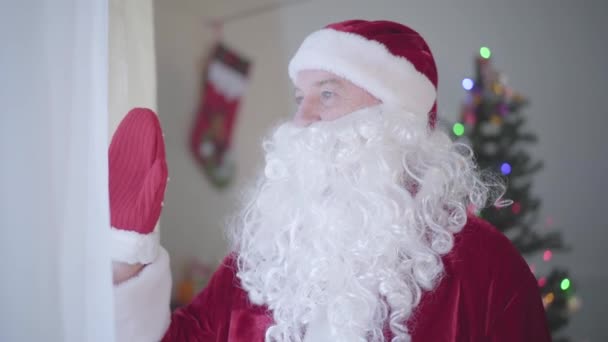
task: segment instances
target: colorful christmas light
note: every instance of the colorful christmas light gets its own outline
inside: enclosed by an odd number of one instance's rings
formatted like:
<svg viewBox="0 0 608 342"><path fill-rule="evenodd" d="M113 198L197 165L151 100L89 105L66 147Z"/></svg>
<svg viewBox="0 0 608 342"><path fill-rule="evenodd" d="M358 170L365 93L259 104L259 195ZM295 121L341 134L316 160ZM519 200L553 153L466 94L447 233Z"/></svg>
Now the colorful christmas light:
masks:
<svg viewBox="0 0 608 342"><path fill-rule="evenodd" d="M464 129L465 131L464 125L460 123L455 123L453 126L453 131L456 136L462 136L464 133Z"/></svg>
<svg viewBox="0 0 608 342"><path fill-rule="evenodd" d="M539 287L544 287L546 285L546 281L547 281L546 277L540 277L542 278L538 279L538 283Z"/></svg>
<svg viewBox="0 0 608 342"><path fill-rule="evenodd" d="M564 291L568 290L570 287L570 280L568 278L564 278L561 282L560 284L560 288Z"/></svg>
<svg viewBox="0 0 608 342"><path fill-rule="evenodd" d="M548 294L543 297L543 302L545 303L545 307L546 306L552 303L555 298L555 296L553 292L549 292Z"/></svg>
<svg viewBox="0 0 608 342"><path fill-rule="evenodd" d="M543 260L546 262L550 261L552 257L552 252L550 250L546 250L545 252L544 250L543 256Z"/></svg>
<svg viewBox="0 0 608 342"><path fill-rule="evenodd" d="M474 85L474 81L469 78L466 78L462 80L462 85L464 89L468 91L472 89Z"/></svg>
<svg viewBox="0 0 608 342"><path fill-rule="evenodd" d="M480 48L480 53L481 57L486 59L490 58L491 54L491 52L489 48L484 46Z"/></svg>
<svg viewBox="0 0 608 342"><path fill-rule="evenodd" d="M515 202L512 207L512 212L516 215L520 213L521 209L521 204L519 202Z"/></svg>
<svg viewBox="0 0 608 342"><path fill-rule="evenodd" d="M492 115L490 119L491 123L497 126L502 124L502 120L501 116L500 116L496 114Z"/></svg>
<svg viewBox="0 0 608 342"><path fill-rule="evenodd" d="M471 126L475 125L477 120L474 114L472 113L466 113L465 116L464 120L466 124Z"/></svg>
<svg viewBox="0 0 608 342"><path fill-rule="evenodd" d="M492 88L495 94L500 95L502 94L504 89L502 85L498 83L495 83Z"/></svg>
<svg viewBox="0 0 608 342"><path fill-rule="evenodd" d="M505 162L501 166L501 171L503 175L509 175L511 173L512 169L510 164Z"/></svg>
<svg viewBox="0 0 608 342"><path fill-rule="evenodd" d="M581 305L581 301L577 296L573 296L568 299L568 303L567 304L568 310L571 314L578 311L580 309Z"/></svg>

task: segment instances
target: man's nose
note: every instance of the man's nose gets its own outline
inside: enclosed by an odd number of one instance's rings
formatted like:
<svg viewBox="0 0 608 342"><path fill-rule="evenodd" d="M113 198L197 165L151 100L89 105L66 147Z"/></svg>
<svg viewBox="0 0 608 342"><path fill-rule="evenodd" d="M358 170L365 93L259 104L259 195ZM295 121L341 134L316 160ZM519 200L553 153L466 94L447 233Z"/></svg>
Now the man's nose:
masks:
<svg viewBox="0 0 608 342"><path fill-rule="evenodd" d="M318 108L317 108L309 103L309 101L302 101L297 111L294 116L293 122L298 126L304 127L309 125L314 122L322 120L319 113Z"/></svg>

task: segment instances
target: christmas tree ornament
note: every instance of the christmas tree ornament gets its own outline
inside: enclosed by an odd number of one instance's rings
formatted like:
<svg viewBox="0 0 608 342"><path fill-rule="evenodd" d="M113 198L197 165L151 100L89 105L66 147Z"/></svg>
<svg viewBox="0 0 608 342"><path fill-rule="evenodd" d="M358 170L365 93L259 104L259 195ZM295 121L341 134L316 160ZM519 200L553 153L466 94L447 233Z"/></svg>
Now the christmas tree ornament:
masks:
<svg viewBox="0 0 608 342"><path fill-rule="evenodd" d="M502 123L502 119L499 115L493 114L491 117L491 123L497 126L500 126Z"/></svg>
<svg viewBox="0 0 608 342"><path fill-rule="evenodd" d="M580 308L582 305L581 300L576 296L572 296L568 301L568 310L570 314L572 314L580 310Z"/></svg>

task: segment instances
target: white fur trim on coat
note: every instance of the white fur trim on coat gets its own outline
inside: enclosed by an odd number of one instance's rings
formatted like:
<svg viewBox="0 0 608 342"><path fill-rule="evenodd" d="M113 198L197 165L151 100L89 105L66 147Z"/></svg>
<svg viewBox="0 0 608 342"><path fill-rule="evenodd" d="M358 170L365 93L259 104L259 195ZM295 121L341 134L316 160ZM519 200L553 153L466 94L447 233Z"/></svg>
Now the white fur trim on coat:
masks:
<svg viewBox="0 0 608 342"><path fill-rule="evenodd" d="M170 323L170 311L171 277L168 254L161 246L157 257L152 263L145 266L138 275L114 287L116 342L141 342L160 341L168 328Z"/></svg>
<svg viewBox="0 0 608 342"><path fill-rule="evenodd" d="M158 254L160 245L159 229L157 227L152 233L146 234L142 234L132 231L124 230L113 227L111 229L111 254L112 260L133 264L138 263L147 264L155 260Z"/></svg>
<svg viewBox="0 0 608 342"><path fill-rule="evenodd" d="M431 109L436 99L436 89L430 80L423 74L419 72L409 60L392 54L384 45L379 42L367 39L356 34L329 29L323 29L313 33L306 38L290 62L289 67L289 74L292 81L296 80L297 73L302 70L322 70L331 72L350 81L356 85L366 90L384 103L391 105L396 105L414 113L427 115Z"/></svg>

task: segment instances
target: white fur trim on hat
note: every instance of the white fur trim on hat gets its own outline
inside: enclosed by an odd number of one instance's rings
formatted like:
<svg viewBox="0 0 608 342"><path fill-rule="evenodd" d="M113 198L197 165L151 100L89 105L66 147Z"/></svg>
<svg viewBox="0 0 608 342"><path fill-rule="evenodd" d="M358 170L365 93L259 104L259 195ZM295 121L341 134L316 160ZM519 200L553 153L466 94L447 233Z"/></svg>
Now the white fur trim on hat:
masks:
<svg viewBox="0 0 608 342"><path fill-rule="evenodd" d="M160 244L159 229L157 228L152 232L148 234L141 234L134 231L120 229L113 227L111 229L111 256L112 260L133 264L138 263L147 264L151 262L157 257Z"/></svg>
<svg viewBox="0 0 608 342"><path fill-rule="evenodd" d="M436 89L432 82L423 74L418 71L410 61L402 57L393 55L382 43L364 38L356 34L329 29L323 29L313 33L306 38L290 62L289 67L289 76L294 82L299 71L304 70L325 70L347 79L389 105L396 105L412 112L428 114L436 100Z"/></svg>

